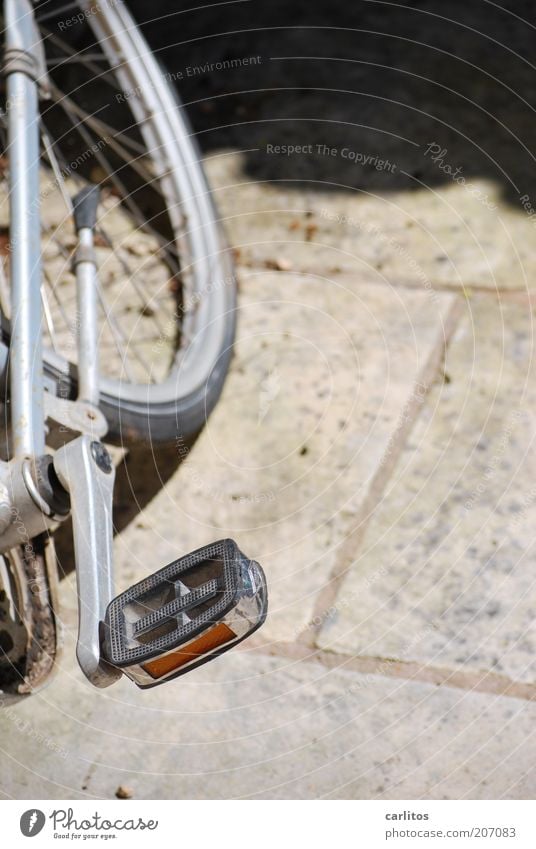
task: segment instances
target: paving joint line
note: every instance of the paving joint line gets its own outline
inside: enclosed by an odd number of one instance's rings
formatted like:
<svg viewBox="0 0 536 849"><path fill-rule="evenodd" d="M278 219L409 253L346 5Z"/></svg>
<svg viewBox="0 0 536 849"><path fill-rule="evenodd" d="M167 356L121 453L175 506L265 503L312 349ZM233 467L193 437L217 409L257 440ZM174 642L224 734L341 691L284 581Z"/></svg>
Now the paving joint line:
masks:
<svg viewBox="0 0 536 849"><path fill-rule="evenodd" d="M335 564L327 582L318 592L310 622L296 637L297 642L310 647L315 646L318 635L324 623L326 611L334 607L343 581L356 559L356 553L360 548L370 521L379 505L388 483L392 476L398 460L423 407L422 399L427 396L438 377L450 341L464 313L464 299L458 296L450 307L443 325L443 336L437 341L424 366L416 379L414 386L424 386L427 390L418 397L414 391L405 409L406 415L402 426L395 430L384 462L380 463L371 483L368 493L357 513L353 525L340 544Z"/></svg>
<svg viewBox="0 0 536 849"><path fill-rule="evenodd" d="M528 683L514 680L505 675L487 670L466 670L423 664L416 661L408 661L364 655L349 655L316 648L295 642L266 642L254 637L238 647L241 652L288 659L292 661L316 663L330 670L346 671L365 676L392 678L474 692L478 692L536 702L536 683Z"/></svg>

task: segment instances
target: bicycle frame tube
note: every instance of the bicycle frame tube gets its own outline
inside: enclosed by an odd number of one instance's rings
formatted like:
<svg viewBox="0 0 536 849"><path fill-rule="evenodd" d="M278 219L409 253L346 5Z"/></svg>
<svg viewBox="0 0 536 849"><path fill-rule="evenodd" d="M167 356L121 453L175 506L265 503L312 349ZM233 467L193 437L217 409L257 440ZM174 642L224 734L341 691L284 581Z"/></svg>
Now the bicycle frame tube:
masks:
<svg viewBox="0 0 536 849"><path fill-rule="evenodd" d="M11 257L11 314L10 383L13 454L17 458L41 456L45 452L41 327L41 304L40 295L41 273L39 182L39 122L37 77L39 73L38 53L40 45L31 5L27 0L4 0L6 35L5 70L7 81L7 105L8 121Z"/></svg>

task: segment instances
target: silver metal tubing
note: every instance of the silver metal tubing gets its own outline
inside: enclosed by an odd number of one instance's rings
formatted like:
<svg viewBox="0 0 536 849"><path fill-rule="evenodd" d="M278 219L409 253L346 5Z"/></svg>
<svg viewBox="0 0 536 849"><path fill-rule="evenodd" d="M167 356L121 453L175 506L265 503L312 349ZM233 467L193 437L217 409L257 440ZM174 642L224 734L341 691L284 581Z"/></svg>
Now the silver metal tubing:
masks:
<svg viewBox="0 0 536 849"><path fill-rule="evenodd" d="M79 243L78 254L80 258L76 262L77 299L78 303L78 400L87 402L98 407L99 393L98 346L97 342L98 326L96 265L93 254L93 230L88 227L83 227L78 231Z"/></svg>
<svg viewBox="0 0 536 849"><path fill-rule="evenodd" d="M32 76L32 55L37 46L32 8L26 0L5 0L7 99L9 154L10 223L11 245L11 331L10 364L11 411L13 452L16 457L43 455L45 448L44 432L40 286L41 280L39 190L39 119L37 82ZM34 62L37 75L38 60Z"/></svg>

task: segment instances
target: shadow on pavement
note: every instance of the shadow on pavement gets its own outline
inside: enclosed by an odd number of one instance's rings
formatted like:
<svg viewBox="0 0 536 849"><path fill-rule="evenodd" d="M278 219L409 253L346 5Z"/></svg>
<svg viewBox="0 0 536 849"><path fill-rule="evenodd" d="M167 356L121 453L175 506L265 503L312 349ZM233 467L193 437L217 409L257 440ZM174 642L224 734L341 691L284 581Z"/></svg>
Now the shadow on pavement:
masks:
<svg viewBox="0 0 536 849"><path fill-rule="evenodd" d="M352 3L339 0L274 0L270 3L234 2L192 9L192 2L130 0L129 6L144 26L145 34L167 68L185 103L204 152L225 148L247 150L247 172L256 180L290 180L296 189L389 191L439 185L449 181L440 163L469 178L488 178L500 183L505 197L519 206L519 194L536 198L536 68L532 61L536 13L528 0L513 0L506 11L485 0L435 0L402 4L358 0ZM312 151L290 156L266 154L267 145L312 145ZM444 154L435 162L425 152L430 143ZM365 165L341 154L344 148L361 158L370 157ZM383 160L396 167L377 166Z"/></svg>

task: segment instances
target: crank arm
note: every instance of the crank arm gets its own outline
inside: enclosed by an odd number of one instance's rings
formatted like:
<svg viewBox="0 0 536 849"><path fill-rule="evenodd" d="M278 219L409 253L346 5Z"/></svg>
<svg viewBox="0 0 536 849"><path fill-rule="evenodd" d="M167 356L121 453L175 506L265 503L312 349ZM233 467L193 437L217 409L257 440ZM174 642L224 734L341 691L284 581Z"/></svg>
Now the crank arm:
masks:
<svg viewBox="0 0 536 849"><path fill-rule="evenodd" d="M79 621L77 649L77 659L82 670L91 683L99 687L105 687L113 683L121 676L121 672L107 664L101 655L103 624L108 604L113 599L112 520L112 502L115 471L109 454L103 444L84 435L68 443L56 452L54 459L54 467L60 482L70 495L72 514L77 582Z"/></svg>

